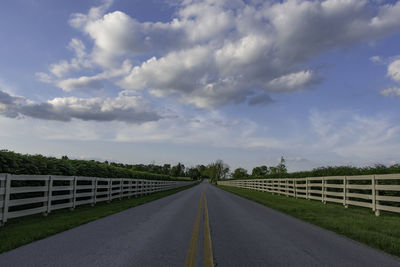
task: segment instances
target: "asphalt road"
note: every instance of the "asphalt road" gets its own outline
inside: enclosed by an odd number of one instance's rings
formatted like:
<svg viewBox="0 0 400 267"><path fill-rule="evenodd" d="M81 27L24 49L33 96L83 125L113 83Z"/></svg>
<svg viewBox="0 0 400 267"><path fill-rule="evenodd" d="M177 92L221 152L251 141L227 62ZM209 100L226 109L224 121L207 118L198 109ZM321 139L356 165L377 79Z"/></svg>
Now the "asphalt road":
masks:
<svg viewBox="0 0 400 267"><path fill-rule="evenodd" d="M244 266L400 266L400 259L394 257L361 244L278 212L261 205L221 190L203 182L202 184L178 193L107 217L7 252L0 255L0 266L132 266L184 266L194 262L198 266Z"/></svg>

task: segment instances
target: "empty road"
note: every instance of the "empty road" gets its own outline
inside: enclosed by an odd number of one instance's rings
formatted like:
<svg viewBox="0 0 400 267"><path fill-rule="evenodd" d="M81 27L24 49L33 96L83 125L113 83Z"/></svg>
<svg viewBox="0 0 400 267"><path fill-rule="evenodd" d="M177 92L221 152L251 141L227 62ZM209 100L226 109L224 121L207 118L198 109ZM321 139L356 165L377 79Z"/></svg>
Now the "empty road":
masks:
<svg viewBox="0 0 400 267"><path fill-rule="evenodd" d="M300 266L400 266L399 259L328 231L301 221L217 188L205 182L199 185L178 193L119 213L78 227L2 254L0 254L0 266L75 266L171 266Z"/></svg>

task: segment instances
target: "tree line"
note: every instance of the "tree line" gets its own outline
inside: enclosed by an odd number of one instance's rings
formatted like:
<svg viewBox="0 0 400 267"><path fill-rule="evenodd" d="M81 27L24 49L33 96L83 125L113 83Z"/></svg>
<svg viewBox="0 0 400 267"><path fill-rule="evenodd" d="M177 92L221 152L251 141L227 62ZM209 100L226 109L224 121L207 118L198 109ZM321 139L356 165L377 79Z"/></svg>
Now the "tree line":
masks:
<svg viewBox="0 0 400 267"><path fill-rule="evenodd" d="M288 173L285 160L282 156L277 166L267 166L265 165L254 167L250 173L245 169L240 167L231 171L229 165L222 160L217 160L207 165L199 165L192 167L186 167L182 162L175 165L167 164L160 165L152 164L127 164L104 161L69 159L66 155L60 158L52 157L47 157L39 154L35 155L27 155L5 150L0 150L0 173L39 175L53 175L76 176L100 177L109 178L129 178L163 180L170 180L185 177L195 180L202 179L210 179L211 182L221 179L243 179L266 178L296 178L330 176L359 175L377 174L400 173L400 165L398 164L387 166L380 164L373 166L362 167L346 166L332 166L316 168L309 171L304 171Z"/></svg>
<svg viewBox="0 0 400 267"><path fill-rule="evenodd" d="M173 180L179 177L185 176L184 167L182 163L172 167L166 163L164 166L153 167L156 165L151 164L146 167L141 165L136 165L117 163L107 161L103 162L92 160L85 160L69 159L66 155L60 158L52 157L47 157L39 154L35 155L26 155L6 150L0 150L0 173L36 175L52 175L75 176L101 177L104 178L131 178L157 180Z"/></svg>

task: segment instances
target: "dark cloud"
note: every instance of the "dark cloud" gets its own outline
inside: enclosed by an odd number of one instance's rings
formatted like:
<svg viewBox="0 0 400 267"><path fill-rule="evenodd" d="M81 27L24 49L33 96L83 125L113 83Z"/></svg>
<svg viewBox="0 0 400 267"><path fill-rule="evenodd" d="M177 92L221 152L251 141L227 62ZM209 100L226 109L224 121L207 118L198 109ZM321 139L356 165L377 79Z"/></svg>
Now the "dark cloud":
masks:
<svg viewBox="0 0 400 267"><path fill-rule="evenodd" d="M248 103L250 106L259 105L267 105L273 103L274 103L274 101L271 97L270 95L266 94L260 94L262 95L257 95L249 98Z"/></svg>
<svg viewBox="0 0 400 267"><path fill-rule="evenodd" d="M5 92L0 91L0 114L10 118L14 118L26 116L39 119L61 121L69 121L72 119L78 119L86 121L121 121L129 123L142 123L150 121L157 121L162 117L156 112L151 110L145 105L140 97L126 96L118 96L117 98L104 100L96 98L85 99L77 98L57 98L45 103L34 103L22 97L12 96Z"/></svg>

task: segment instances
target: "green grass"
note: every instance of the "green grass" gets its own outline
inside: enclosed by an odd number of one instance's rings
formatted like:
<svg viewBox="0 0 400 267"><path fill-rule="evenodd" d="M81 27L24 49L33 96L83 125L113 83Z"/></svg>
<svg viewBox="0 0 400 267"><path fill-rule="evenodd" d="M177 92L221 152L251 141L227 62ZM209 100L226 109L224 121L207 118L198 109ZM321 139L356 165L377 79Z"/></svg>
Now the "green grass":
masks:
<svg viewBox="0 0 400 267"><path fill-rule="evenodd" d="M171 195L196 185L196 184L180 188L156 193L136 198L118 200L116 199L109 203L102 202L93 207L89 206L83 206L77 207L74 211L64 210L54 211L45 218L40 214L8 220L4 227L0 227L0 253L4 252L49 236L101 218L139 205Z"/></svg>
<svg viewBox="0 0 400 267"><path fill-rule="evenodd" d="M386 252L400 257L400 216L389 212L381 212L381 217L376 217L371 209L355 207L350 207L346 209L341 205L333 203L324 204L318 201L293 198L269 193L246 189L224 186L217 186L220 188L269 207L310 223L332 231Z"/></svg>

